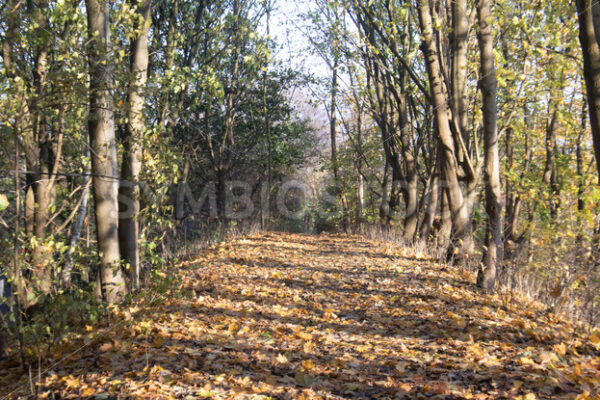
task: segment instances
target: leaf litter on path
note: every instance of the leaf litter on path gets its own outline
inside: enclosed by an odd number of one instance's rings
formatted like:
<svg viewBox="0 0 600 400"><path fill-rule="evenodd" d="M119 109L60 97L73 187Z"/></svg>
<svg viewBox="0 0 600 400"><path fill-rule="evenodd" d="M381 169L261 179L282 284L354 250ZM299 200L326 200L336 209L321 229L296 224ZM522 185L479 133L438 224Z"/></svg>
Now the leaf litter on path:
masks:
<svg viewBox="0 0 600 400"><path fill-rule="evenodd" d="M597 331L584 332L553 314L478 293L465 270L440 264L392 244L348 235L308 235L269 233L252 235L218 245L176 269L180 279L158 302L149 293L137 306L115 312L119 322L102 328L107 333L44 374L36 385L38 398L259 399L561 399L598 399L600 388L600 341ZM27 397L29 385L13 362L12 367L0 368L0 391L14 392L9 398ZM68 353L94 334L88 327L74 343L64 343L56 352Z"/></svg>

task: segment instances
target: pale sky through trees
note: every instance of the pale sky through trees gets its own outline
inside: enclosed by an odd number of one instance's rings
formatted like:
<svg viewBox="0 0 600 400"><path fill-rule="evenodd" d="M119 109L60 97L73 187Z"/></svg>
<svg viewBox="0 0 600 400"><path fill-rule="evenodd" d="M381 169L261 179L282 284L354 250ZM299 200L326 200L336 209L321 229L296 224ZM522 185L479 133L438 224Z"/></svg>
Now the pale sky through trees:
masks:
<svg viewBox="0 0 600 400"><path fill-rule="evenodd" d="M277 51L274 57L296 69L305 71L311 73L320 78L328 76L328 69L326 64L320 56L312 51L307 35L306 22L303 18L303 14L307 13L310 9L309 4L303 0L298 1L276 1L272 15L271 28L271 36L277 44ZM264 19L263 21L263 32L264 30Z"/></svg>

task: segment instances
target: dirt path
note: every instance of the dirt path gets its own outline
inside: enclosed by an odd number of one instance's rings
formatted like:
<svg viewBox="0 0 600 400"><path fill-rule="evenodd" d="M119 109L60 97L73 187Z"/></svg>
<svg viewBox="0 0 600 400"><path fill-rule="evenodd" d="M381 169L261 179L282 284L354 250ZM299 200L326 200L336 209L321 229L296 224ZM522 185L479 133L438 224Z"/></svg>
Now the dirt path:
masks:
<svg viewBox="0 0 600 400"><path fill-rule="evenodd" d="M600 366L597 336L576 337L571 326L561 323L557 317L522 306L502 303L497 297L482 297L474 288L469 274L431 262L388 244L353 236L323 236L264 234L236 240L205 252L180 270L181 277L175 287L146 294L145 306L121 311L99 340L93 331L81 337L83 348L62 362L67 350L55 357L61 362L42 378L40 393L51 397L92 398L238 398L242 399L437 398L474 399L509 398L573 398L587 390L591 400L600 387ZM5 371L2 379L19 380Z"/></svg>

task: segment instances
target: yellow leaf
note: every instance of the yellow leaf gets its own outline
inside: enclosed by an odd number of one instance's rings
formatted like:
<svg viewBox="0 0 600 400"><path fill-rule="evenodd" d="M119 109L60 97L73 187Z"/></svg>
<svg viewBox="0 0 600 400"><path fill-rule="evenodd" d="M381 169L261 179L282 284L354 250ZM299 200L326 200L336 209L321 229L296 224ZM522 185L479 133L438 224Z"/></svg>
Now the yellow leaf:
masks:
<svg viewBox="0 0 600 400"><path fill-rule="evenodd" d="M465 320L460 316L452 312L449 311L445 314L449 317L454 321L459 328L463 329L465 328L467 324Z"/></svg>
<svg viewBox="0 0 600 400"><path fill-rule="evenodd" d="M281 364L285 364L289 363L289 361L287 357L283 354L279 354L276 358L277 362L279 362Z"/></svg>
<svg viewBox="0 0 600 400"><path fill-rule="evenodd" d="M311 360L303 360L302 363L301 362L303 368L307 371L308 371L312 370L315 366L314 362Z"/></svg>
<svg viewBox="0 0 600 400"><path fill-rule="evenodd" d="M555 345L553 348L556 353L562 356L564 356L566 353L567 352L567 348L566 344L562 343Z"/></svg>
<svg viewBox="0 0 600 400"><path fill-rule="evenodd" d="M233 334L234 333L238 331L238 325L234 323L231 323L228 328L228 331Z"/></svg>
<svg viewBox="0 0 600 400"><path fill-rule="evenodd" d="M192 385L196 383L197 374L191 373L185 373L183 377L185 382L188 384Z"/></svg>
<svg viewBox="0 0 600 400"><path fill-rule="evenodd" d="M528 364L531 365L536 363L530 358L528 357L521 357L520 360L521 364L528 365Z"/></svg>
<svg viewBox="0 0 600 400"><path fill-rule="evenodd" d="M163 340L162 336L158 335L154 337L153 343L153 347L156 348L161 348L163 344Z"/></svg>
<svg viewBox="0 0 600 400"><path fill-rule="evenodd" d="M297 335L301 338L306 341L308 341L312 340L312 335L309 333L303 332L299 332Z"/></svg>
<svg viewBox="0 0 600 400"><path fill-rule="evenodd" d="M590 341L595 345L600 345L600 337L597 332L595 332L590 335Z"/></svg>
<svg viewBox="0 0 600 400"><path fill-rule="evenodd" d="M8 207L9 203L7 196L3 194L0 194L0 211L2 211Z"/></svg>
<svg viewBox="0 0 600 400"><path fill-rule="evenodd" d="M80 387L80 383L78 379L70 376L64 378L64 382L66 383L66 388L69 389L76 389Z"/></svg>

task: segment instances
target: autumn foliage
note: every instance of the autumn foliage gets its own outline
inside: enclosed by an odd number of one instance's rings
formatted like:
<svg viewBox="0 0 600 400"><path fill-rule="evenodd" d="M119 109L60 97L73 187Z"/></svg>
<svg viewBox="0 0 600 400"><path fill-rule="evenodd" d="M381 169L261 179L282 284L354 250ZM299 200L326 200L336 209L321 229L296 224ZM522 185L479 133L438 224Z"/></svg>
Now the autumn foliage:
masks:
<svg viewBox="0 0 600 400"><path fill-rule="evenodd" d="M560 398L595 399L600 392L600 333L575 325L525 299L509 298L508 294L483 295L475 289L474 276L464 270L431 261L427 256L386 243L348 235L313 236L269 233L252 235L215 246L175 269L160 272L154 290L142 291L133 304L114 309L109 318L64 337L43 355L38 369L24 374L16 358L0 364L0 394L12 398L135 398L330 399L357 398L551 399Z"/></svg>

